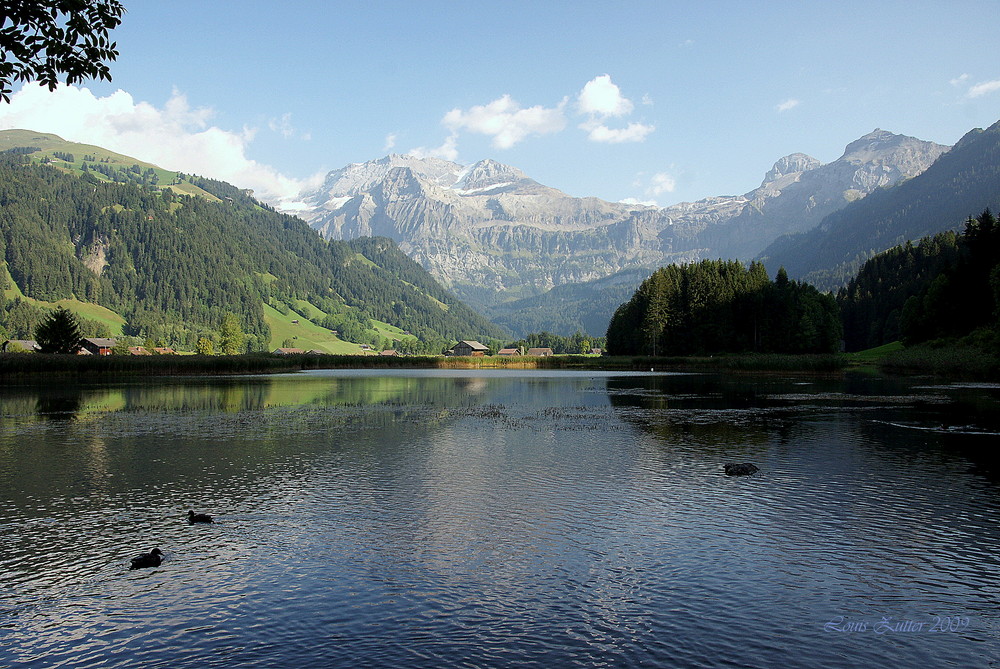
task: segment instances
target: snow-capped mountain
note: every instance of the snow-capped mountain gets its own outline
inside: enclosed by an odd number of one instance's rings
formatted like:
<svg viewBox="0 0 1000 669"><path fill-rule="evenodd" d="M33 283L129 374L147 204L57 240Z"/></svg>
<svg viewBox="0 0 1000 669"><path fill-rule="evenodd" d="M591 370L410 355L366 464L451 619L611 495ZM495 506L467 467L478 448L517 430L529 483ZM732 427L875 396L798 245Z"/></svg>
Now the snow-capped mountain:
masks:
<svg viewBox="0 0 1000 669"><path fill-rule="evenodd" d="M743 195L713 197L660 209L571 196L532 180L516 168L488 159L466 167L445 160L395 155L331 171L320 188L306 195L305 219L326 238L343 239L374 235L390 237L463 300L488 312L493 305L542 293L557 285L590 281L628 268L657 266L707 257L751 258L781 234L810 230L826 215L876 189L916 175L928 167L948 147L878 130L849 144L841 158L826 165L800 152L782 158L767 172L760 187Z"/></svg>

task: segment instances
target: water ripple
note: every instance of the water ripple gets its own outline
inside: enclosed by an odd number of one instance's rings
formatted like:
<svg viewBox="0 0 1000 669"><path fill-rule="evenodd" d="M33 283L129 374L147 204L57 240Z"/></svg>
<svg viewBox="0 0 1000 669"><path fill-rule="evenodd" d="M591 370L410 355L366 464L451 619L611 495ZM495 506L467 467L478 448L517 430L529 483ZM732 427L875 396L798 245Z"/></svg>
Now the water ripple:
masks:
<svg viewBox="0 0 1000 669"><path fill-rule="evenodd" d="M725 667L985 666L1000 619L995 612L1000 580L997 486L948 444L981 438L952 430L901 431L898 424L932 425L949 403L948 388L849 389L765 378L744 389L728 379L560 376L386 378L310 376L306 385L315 401L221 411L198 408L196 393L170 390L186 404L162 409L145 394L142 405L59 423L22 415L0 429L0 588L0 665L18 667L490 666L644 666ZM932 624L936 615L967 620L960 633L874 633L881 618ZM158 545L166 555L159 568L128 570L129 558ZM726 477L723 462L752 460L762 471L752 477ZM215 514L216 524L190 526L183 520L189 507Z"/></svg>

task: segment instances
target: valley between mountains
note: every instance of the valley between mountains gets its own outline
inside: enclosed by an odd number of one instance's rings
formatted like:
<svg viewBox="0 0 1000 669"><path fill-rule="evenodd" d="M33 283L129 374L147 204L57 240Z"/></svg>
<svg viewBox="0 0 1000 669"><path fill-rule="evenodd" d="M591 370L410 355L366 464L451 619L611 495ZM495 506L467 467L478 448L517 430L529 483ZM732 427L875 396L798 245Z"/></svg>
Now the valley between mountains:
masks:
<svg viewBox="0 0 1000 669"><path fill-rule="evenodd" d="M516 168L488 159L466 166L438 159L395 155L330 171L320 187L301 195L294 217L255 200L250 192L209 178L176 172L103 149L28 130L0 131L0 149L5 155L3 249L7 335L24 334L39 313L11 317L14 301L36 310L70 300L114 332L192 345L230 312L241 317L251 349L264 350L299 338L331 353L391 346L414 352L434 351L459 338L510 339L538 332L603 336L613 313L657 267L715 258L762 262L771 277L783 266L791 279L806 279L824 291L846 285L868 258L893 246L946 230L959 230L968 218L1000 203L1000 123L969 132L954 148L878 129L847 144L841 158L826 164L799 152L777 159L754 191L662 207L571 196L537 182Z"/></svg>

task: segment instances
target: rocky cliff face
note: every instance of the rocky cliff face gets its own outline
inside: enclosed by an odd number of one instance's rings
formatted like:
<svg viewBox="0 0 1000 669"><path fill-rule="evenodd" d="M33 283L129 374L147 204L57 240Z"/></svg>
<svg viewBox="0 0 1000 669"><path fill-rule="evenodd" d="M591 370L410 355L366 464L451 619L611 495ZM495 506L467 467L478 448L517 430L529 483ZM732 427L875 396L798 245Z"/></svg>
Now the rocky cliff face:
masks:
<svg viewBox="0 0 1000 669"><path fill-rule="evenodd" d="M751 258L781 234L810 230L827 214L879 188L921 173L948 147L877 130L848 145L842 158L826 165L800 152L779 159L765 177L760 187L744 195L715 197L660 209L573 197L534 181L515 168L488 159L465 168L449 161L394 155L330 172L322 187L307 196L306 220L325 237L338 240L373 235L390 237L463 300L485 311L501 303L540 294L558 285L595 280L628 268L657 266L707 257Z"/></svg>

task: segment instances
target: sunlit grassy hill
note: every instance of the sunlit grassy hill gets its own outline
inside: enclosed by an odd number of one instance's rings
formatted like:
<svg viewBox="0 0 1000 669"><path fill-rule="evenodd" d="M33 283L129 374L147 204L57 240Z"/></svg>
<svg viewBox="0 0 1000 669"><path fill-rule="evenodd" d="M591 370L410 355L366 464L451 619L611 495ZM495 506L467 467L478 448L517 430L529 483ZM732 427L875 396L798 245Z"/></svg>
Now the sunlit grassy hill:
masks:
<svg viewBox="0 0 1000 669"><path fill-rule="evenodd" d="M85 336L126 336L155 342L180 350L194 350L200 340L214 338L228 314L237 318L250 352L286 347L335 353L357 353L391 346L409 353L439 352L458 339L502 338L504 331L453 297L388 238L363 238L347 242L323 240L303 220L279 213L253 198L251 192L220 181L172 172L96 147L66 142L53 135L20 130L0 132L0 291L0 337L28 340L47 310L62 305L88 321Z"/></svg>
<svg viewBox="0 0 1000 669"><path fill-rule="evenodd" d="M25 154L32 162L49 164L58 169L77 176L88 174L93 178L105 182L116 182L134 181L146 175L146 182L153 181L150 175L155 175L155 183L148 184L162 189L166 187L179 194L199 196L212 201L219 201L217 197L194 184L178 178L179 173L96 146L67 141L54 134L36 132L28 130L13 129L0 131L0 151L36 148L40 150Z"/></svg>

